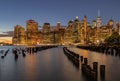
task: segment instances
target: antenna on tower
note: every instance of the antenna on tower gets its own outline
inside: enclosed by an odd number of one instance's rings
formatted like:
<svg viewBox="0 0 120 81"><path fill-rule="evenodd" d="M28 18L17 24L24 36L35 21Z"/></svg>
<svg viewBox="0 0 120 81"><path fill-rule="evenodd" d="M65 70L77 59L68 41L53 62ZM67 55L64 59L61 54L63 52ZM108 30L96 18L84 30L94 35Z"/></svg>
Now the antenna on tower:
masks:
<svg viewBox="0 0 120 81"><path fill-rule="evenodd" d="M76 20L77 19L80 17L76 16Z"/></svg>
<svg viewBox="0 0 120 81"><path fill-rule="evenodd" d="M98 10L98 17L100 17L100 10Z"/></svg>

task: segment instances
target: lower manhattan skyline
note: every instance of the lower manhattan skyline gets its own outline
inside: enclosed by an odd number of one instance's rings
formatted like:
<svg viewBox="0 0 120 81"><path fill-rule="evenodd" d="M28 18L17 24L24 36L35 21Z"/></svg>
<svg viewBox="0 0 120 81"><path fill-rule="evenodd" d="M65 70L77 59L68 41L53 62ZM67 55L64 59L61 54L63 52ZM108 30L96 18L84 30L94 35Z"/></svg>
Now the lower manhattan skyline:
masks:
<svg viewBox="0 0 120 81"><path fill-rule="evenodd" d="M50 0L18 0L11 0L13 1L2 0L0 4L0 8L1 12L0 17L0 33L6 32L9 31L13 31L15 25L19 24L23 26L24 27L26 26L25 21L31 19L38 21L39 25L41 26L44 24L42 23L48 22L52 25L50 26L55 26L58 21L62 23L60 24L67 26L68 21L73 19L77 16L79 16L80 21L81 20L85 14L87 16L88 20L90 23L97 18L98 14L98 10L99 10L101 14L102 22L104 24L106 24L109 19L113 19L114 21L118 21L120 20L119 1L117 0L111 1L113 0L94 0L90 1L84 0L77 0L73 1L69 0Z"/></svg>
<svg viewBox="0 0 120 81"><path fill-rule="evenodd" d="M120 0L0 0L0 81L120 81L120 22Z"/></svg>

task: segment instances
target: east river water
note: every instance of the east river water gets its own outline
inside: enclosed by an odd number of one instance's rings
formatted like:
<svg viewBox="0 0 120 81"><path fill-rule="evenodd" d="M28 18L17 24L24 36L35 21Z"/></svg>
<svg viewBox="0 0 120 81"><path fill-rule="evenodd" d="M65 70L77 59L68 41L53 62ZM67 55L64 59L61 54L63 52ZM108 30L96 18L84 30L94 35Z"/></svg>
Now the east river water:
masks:
<svg viewBox="0 0 120 81"><path fill-rule="evenodd" d="M9 49L11 50L7 52L9 53L3 58L1 58L4 54L4 52L0 52L0 77L0 81L88 81L87 77L84 76L81 71L81 61L79 67L76 67L67 57L64 53L63 51L63 47L59 46L59 47L49 49L40 51L36 53L29 54L28 52L24 58L20 53L17 60L14 58L14 54L12 53L12 49L15 48L17 48L13 46L1 46L0 49L0 51ZM98 81L120 81L120 58L118 57L104 54L81 49L73 47L69 47L67 48L85 58L88 58L88 63L91 67L93 62L98 62L98 71L100 65L105 65L105 76L104 80L100 78L99 72L98 74ZM18 48L26 48L24 47L17 47Z"/></svg>

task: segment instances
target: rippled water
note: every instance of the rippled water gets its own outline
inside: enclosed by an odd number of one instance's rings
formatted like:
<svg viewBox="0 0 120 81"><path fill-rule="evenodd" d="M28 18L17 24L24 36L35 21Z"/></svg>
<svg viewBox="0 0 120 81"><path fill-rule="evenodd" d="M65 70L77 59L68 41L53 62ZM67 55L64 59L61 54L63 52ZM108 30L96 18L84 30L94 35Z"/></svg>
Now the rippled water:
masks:
<svg viewBox="0 0 120 81"><path fill-rule="evenodd" d="M87 81L86 77L81 73L81 66L77 68L78 67L75 67L71 61L67 58L63 52L63 48L61 47L53 48L37 52L38 53L28 54L27 53L26 57L23 57L22 54L19 54L19 56L17 60L15 60L14 56L11 49L15 47L9 46L2 46L4 47L0 47L0 50L6 50L9 48L10 50L7 55L4 59L0 58L0 77L0 81ZM92 62L97 61L99 65L101 64L105 64L106 66L106 76L104 81L120 81L120 76L119 78L120 72L120 58L118 57L107 55L99 53L88 51L76 48L71 47L69 49L77 53L78 53L84 57L86 57L88 58L88 62L92 67ZM98 81L101 81L100 77L98 77ZM2 54L0 53L0 57L4 54Z"/></svg>

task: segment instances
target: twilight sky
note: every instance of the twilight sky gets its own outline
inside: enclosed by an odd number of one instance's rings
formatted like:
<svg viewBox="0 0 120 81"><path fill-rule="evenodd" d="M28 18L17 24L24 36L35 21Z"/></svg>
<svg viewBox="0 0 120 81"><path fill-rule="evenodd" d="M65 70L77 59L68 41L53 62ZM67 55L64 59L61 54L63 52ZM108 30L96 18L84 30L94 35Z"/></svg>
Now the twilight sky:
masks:
<svg viewBox="0 0 120 81"><path fill-rule="evenodd" d="M44 22L48 22L53 26L54 24L55 26L57 22L60 21L62 25L67 25L68 21L71 20L75 19L76 16L79 16L79 19L82 20L85 14L87 17L89 22L90 22L91 24L92 20L96 19L98 10L100 10L103 23L106 24L108 20L112 18L113 19L116 21L120 21L120 0L0 0L0 33L9 31L13 31L14 27L14 26L18 24L23 26L24 28L26 25L26 20L32 19L36 20L39 24L41 26L42 26Z"/></svg>

